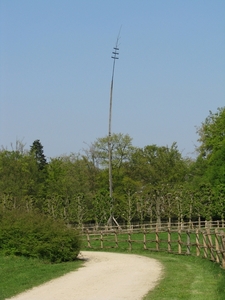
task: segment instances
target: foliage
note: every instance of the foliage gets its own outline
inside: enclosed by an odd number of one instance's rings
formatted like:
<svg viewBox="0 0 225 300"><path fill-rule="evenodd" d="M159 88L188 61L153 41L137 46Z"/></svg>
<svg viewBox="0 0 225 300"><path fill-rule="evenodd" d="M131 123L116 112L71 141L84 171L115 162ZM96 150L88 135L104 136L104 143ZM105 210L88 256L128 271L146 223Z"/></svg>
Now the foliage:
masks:
<svg viewBox="0 0 225 300"><path fill-rule="evenodd" d="M112 134L110 139L111 143L112 155L112 162L113 168L118 170L119 171L120 168L123 162L128 161L134 149L132 145L132 141L131 137L127 134L124 134L120 133L118 134ZM108 136L102 138L98 138L92 145L90 151L92 151L92 158L93 156L96 162L97 160L97 165L103 167L103 168L108 166L108 160L109 156L108 149L108 143L109 139Z"/></svg>
<svg viewBox="0 0 225 300"><path fill-rule="evenodd" d="M30 148L30 153L35 156L34 157L37 163L38 167L39 170L43 170L45 167L47 163L44 153L42 144L41 144L40 140L35 140Z"/></svg>
<svg viewBox="0 0 225 300"><path fill-rule="evenodd" d="M102 189L97 193L93 199L92 216L91 216L94 221L95 221L95 225L97 226L100 224L106 224L109 218L110 214L110 205L111 205L110 201L109 192L106 190Z"/></svg>
<svg viewBox="0 0 225 300"><path fill-rule="evenodd" d="M157 185L160 183L175 183L183 181L186 173L187 167L185 162L182 158L177 148L176 143L173 143L171 147L159 147L155 145L149 145L141 149L136 149L132 155L130 171L130 175L136 179L143 182L143 184L148 184Z"/></svg>
<svg viewBox="0 0 225 300"><path fill-rule="evenodd" d="M3 206L10 209L13 208L17 208L26 207L27 210L31 209L32 201L30 201L33 196L38 197L40 189L39 183L37 179L37 174L38 170L34 159L30 155L26 153L22 153L18 151L12 151L4 150L0 152L0 196L3 202Z"/></svg>
<svg viewBox="0 0 225 300"><path fill-rule="evenodd" d="M2 213L0 216L0 250L7 255L15 255L40 258L52 262L59 262L70 261L75 260L80 250L80 239L78 233L73 229L67 228L61 220L53 221L52 219L40 214L32 213L26 213L15 210Z"/></svg>
<svg viewBox="0 0 225 300"><path fill-rule="evenodd" d="M200 128L198 128L199 139L198 140L200 143L198 150L201 156L205 158L209 158L215 152L220 149L222 144L225 139L225 107L221 108L218 108L217 112L215 113L209 112L209 115L202 124Z"/></svg>
<svg viewBox="0 0 225 300"><path fill-rule="evenodd" d="M35 140L29 151L24 150L22 143L17 142L15 149L11 151L4 149L0 150L0 211L14 210L35 211L62 220L67 224L80 227L85 223L106 224L111 214L122 223L163 221L201 219L224 218L224 209L225 161L225 108L220 108L215 114L211 112L198 130L200 146L197 150L199 154L196 160L189 158L183 158L175 142L170 146L147 145L142 148L137 148L132 145L132 138L127 134L112 134L110 141L112 149L112 167L113 197L109 199L109 179L108 158L109 137L97 138L83 154L72 154L46 160L40 140Z"/></svg>
<svg viewBox="0 0 225 300"><path fill-rule="evenodd" d="M210 111L209 115L202 124L198 130L199 138L200 145L198 149L199 154L196 167L200 170L199 176L202 176L202 181L212 183L210 184L217 185L225 182L225 107L222 108L218 108L217 112L213 113Z"/></svg>

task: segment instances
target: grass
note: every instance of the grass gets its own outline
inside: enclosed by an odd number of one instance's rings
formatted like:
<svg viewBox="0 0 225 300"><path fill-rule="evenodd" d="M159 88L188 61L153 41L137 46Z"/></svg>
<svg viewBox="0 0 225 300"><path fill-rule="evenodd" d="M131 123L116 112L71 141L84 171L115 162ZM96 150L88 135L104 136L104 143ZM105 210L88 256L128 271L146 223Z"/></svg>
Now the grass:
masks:
<svg viewBox="0 0 225 300"><path fill-rule="evenodd" d="M0 254L0 300L4 300L28 289L41 284L54 278L59 277L69 272L78 269L82 265L82 261L77 260L73 262L62 263L54 264L46 263L40 260L22 257L14 256L4 256Z"/></svg>
<svg viewBox="0 0 225 300"><path fill-rule="evenodd" d="M218 264L213 263L205 259L199 258L193 256L169 254L160 252L151 252L147 250L140 250L143 246L140 238L140 242L135 244L131 251L128 250L128 242L119 241L119 248L103 250L113 252L138 254L157 259L163 264L164 269L162 278L154 290L148 293L144 299L147 300L205 300L221 300L225 299L225 270L221 269ZM0 255L0 300L10 297L32 287L62 275L76 269L82 265L81 261L70 262L57 264L47 264L41 261L34 259L28 259L21 257L5 257ZM91 242L94 248L89 250L100 250L100 240L96 240ZM109 247L115 242L113 237L107 241L106 245ZM133 236L132 239L137 239L141 237ZM88 250L84 243L83 250ZM166 238L165 236L160 236L161 239ZM147 239L152 240L151 235Z"/></svg>
<svg viewBox="0 0 225 300"><path fill-rule="evenodd" d="M155 289L144 298L146 300L174 300L178 299L189 300L221 300L225 299L225 270L223 270L216 264L210 261L200 258L189 256L182 256L178 255L157 253L146 255L157 259L164 265L164 273L163 278Z"/></svg>

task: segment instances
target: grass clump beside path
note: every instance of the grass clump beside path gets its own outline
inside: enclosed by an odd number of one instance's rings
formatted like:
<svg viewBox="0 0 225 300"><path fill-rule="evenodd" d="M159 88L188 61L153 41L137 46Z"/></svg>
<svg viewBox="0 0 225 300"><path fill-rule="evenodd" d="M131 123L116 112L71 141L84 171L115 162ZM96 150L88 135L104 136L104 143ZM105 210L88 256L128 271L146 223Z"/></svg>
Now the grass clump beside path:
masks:
<svg viewBox="0 0 225 300"><path fill-rule="evenodd" d="M84 262L77 260L70 262L54 264L43 262L42 260L30 258L15 256L5 256L0 253L0 300L6 299L35 286L37 286L52 279L59 277L71 271L78 269Z"/></svg>
<svg viewBox="0 0 225 300"><path fill-rule="evenodd" d="M158 286L143 299L148 300L175 300L179 299L188 300L225 300L225 270L221 269L219 265L210 261L201 258L168 254L157 253L153 254L148 255L149 256L158 259L164 266L164 275Z"/></svg>

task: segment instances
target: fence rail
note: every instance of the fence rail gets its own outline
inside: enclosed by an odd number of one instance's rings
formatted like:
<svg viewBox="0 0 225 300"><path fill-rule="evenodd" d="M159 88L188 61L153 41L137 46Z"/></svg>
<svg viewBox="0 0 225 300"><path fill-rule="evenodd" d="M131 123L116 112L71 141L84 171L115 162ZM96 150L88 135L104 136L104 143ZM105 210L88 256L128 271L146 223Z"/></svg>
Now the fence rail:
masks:
<svg viewBox="0 0 225 300"><path fill-rule="evenodd" d="M149 230L153 230L153 231L157 229L163 231L168 230L166 229L188 230L208 228L212 229L213 228L225 228L225 221L223 220L217 220L215 221L200 221L178 222L167 222L153 223L141 224L119 225L95 225L91 224L87 225L82 225L81 230L84 234L87 230L90 232L97 233L101 232L114 231L127 232L132 230L132 231Z"/></svg>
<svg viewBox="0 0 225 300"><path fill-rule="evenodd" d="M86 229L83 233L83 239L84 247L94 249L107 249L114 248L134 250L137 249L141 249L160 252L159 251L183 255L192 255L205 258L218 263L225 269L225 232L222 228L222 226L213 228L212 224L207 224L207 227L187 228L184 226L179 228L172 226L166 228L164 227L152 227L144 226L125 228L127 229L119 228L115 229L104 228L104 230L99 231Z"/></svg>

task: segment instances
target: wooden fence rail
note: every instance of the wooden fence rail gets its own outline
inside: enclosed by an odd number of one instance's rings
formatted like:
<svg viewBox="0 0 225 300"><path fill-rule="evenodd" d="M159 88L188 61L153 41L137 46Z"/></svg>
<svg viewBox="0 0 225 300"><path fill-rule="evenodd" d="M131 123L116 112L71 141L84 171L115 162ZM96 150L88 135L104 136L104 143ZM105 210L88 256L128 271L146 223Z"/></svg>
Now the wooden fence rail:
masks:
<svg viewBox="0 0 225 300"><path fill-rule="evenodd" d="M189 230L187 229L194 230L192 229L215 228L225 228L225 224L224 220L217 220L215 221L200 221L178 222L165 222L155 223L141 224L119 225L112 226L110 225L101 225L85 224L80 228L79 228L84 234L88 229L88 231L97 232L97 233L103 231L115 230L121 231L123 232L127 230L128 231L132 230L133 231L148 230L157 230L155 229L161 230L174 229Z"/></svg>
<svg viewBox="0 0 225 300"><path fill-rule="evenodd" d="M96 249L105 249L116 248L134 250L143 249L153 251L159 251L178 254L193 255L205 258L218 263L225 269L225 232L219 228L189 229L186 230L182 229L174 229L168 228L165 230L160 230L157 228L154 230L149 230L143 229L138 231L130 230L123 231L117 230L106 230L96 233L87 229L85 234L83 234L83 246L87 248Z"/></svg>

